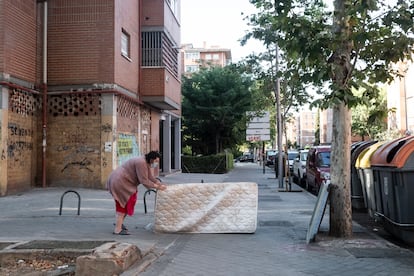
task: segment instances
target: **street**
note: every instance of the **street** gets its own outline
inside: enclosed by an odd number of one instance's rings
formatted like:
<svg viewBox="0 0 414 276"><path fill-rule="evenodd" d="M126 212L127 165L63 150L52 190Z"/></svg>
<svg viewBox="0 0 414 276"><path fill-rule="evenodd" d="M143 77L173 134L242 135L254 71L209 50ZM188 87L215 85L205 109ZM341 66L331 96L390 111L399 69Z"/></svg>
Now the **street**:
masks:
<svg viewBox="0 0 414 276"><path fill-rule="evenodd" d="M327 213L323 220L315 243L307 244L305 239L310 218L312 214L315 201L315 196L301 190L299 186L293 185L292 192L279 191L277 182L271 169L267 168L264 175L261 167L254 163L237 163L236 168L225 177L224 182L251 181L257 182L259 186L259 197L258 226L255 234L180 234L174 235L174 240L157 260L140 275L414 275L414 265L412 261L413 254L408 250L396 246L374 235L358 224L354 224L354 238L349 240L333 239L327 235L328 223ZM165 182L169 180L167 176Z"/></svg>

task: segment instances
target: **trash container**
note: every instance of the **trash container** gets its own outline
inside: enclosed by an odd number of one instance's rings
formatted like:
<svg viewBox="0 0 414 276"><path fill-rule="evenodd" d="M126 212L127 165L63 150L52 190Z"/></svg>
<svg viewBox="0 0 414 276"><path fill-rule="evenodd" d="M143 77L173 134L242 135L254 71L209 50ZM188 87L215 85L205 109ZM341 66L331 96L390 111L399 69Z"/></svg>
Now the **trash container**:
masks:
<svg viewBox="0 0 414 276"><path fill-rule="evenodd" d="M355 166L356 161L359 155L364 149L377 142L378 141L371 140L369 141L364 141L356 143L351 149L351 199L352 207L356 209L363 209L367 207L364 200L364 195L361 182L359 177L358 172Z"/></svg>
<svg viewBox="0 0 414 276"><path fill-rule="evenodd" d="M375 193L379 192L382 205L382 211L378 209L377 214L383 218L384 224L384 228L393 235L408 243L414 243L414 206L414 136L409 136L400 138L385 144L378 149L371 157L371 165L374 177L374 185Z"/></svg>
<svg viewBox="0 0 414 276"><path fill-rule="evenodd" d="M361 152L356 160L355 165L361 183L365 206L371 218L376 219L375 214L377 212L376 201L373 182L373 176L370 159L373 154L379 147L385 143L383 140L382 142L378 142L366 148Z"/></svg>

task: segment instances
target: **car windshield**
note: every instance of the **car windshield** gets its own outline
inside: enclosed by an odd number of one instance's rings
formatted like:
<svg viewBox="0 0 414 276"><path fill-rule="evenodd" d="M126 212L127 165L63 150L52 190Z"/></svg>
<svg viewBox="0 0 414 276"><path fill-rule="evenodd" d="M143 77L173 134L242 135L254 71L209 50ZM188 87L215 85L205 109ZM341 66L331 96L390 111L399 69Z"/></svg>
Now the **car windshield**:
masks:
<svg viewBox="0 0 414 276"><path fill-rule="evenodd" d="M306 161L308 153L309 152L303 152L302 154L301 152L300 159L302 161Z"/></svg>
<svg viewBox="0 0 414 276"><path fill-rule="evenodd" d="M293 160L298 156L298 152L290 152L292 153L288 153L288 158L289 160Z"/></svg>
<svg viewBox="0 0 414 276"><path fill-rule="evenodd" d="M317 163L318 161L318 166L323 167L330 167L330 152L322 152L318 154L318 158Z"/></svg>

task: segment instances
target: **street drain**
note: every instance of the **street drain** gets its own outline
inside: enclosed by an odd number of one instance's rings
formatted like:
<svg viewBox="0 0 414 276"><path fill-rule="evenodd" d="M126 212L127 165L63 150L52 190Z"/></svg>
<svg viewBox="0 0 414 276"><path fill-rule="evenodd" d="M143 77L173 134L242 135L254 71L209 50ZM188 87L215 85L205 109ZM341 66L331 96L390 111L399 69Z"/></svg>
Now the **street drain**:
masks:
<svg viewBox="0 0 414 276"><path fill-rule="evenodd" d="M113 241L66 241L46 240L35 240L22 244L18 245L12 249L82 249L93 249L101 245Z"/></svg>
<svg viewBox="0 0 414 276"><path fill-rule="evenodd" d="M272 227L276 226L281 227L291 227L294 225L291 222L287 221L260 221L259 224L259 226L264 226L264 227L268 226L272 226Z"/></svg>

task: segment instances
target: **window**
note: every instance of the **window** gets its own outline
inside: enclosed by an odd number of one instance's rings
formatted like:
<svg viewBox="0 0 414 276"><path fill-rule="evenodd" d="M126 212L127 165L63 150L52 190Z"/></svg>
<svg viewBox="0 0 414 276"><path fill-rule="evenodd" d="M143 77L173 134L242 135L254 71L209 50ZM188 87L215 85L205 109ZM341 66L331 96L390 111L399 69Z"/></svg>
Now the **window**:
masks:
<svg viewBox="0 0 414 276"><path fill-rule="evenodd" d="M157 67L158 66L163 66L162 47L162 32L142 32L142 65L145 66Z"/></svg>
<svg viewBox="0 0 414 276"><path fill-rule="evenodd" d="M122 28L121 41L121 54L125 57L129 59L130 57L130 35L123 29Z"/></svg>
<svg viewBox="0 0 414 276"><path fill-rule="evenodd" d="M193 60L191 61L199 60L200 58L200 52L186 52L185 55L185 59L188 60Z"/></svg>
<svg viewBox="0 0 414 276"><path fill-rule="evenodd" d="M186 65L185 70L186 73L190 73L197 72L199 68L198 69L198 65Z"/></svg>
<svg viewBox="0 0 414 276"><path fill-rule="evenodd" d="M205 57L206 60L211 60L212 59L212 55L210 54L206 54Z"/></svg>
<svg viewBox="0 0 414 276"><path fill-rule="evenodd" d="M219 54L213 54L213 59L215 60L219 60Z"/></svg>

